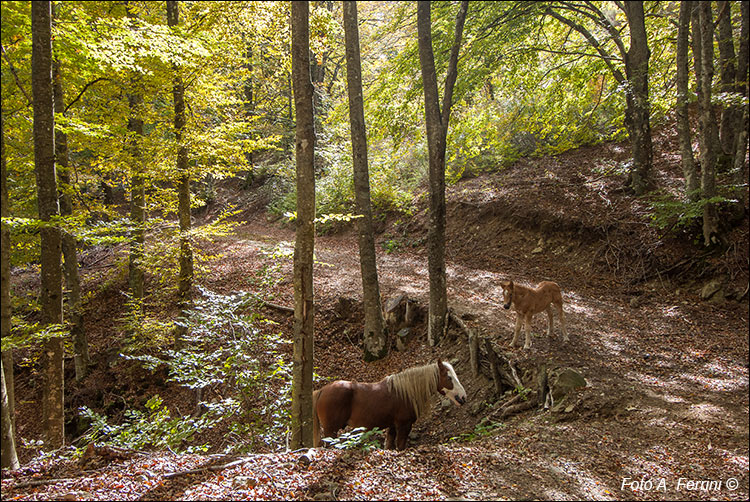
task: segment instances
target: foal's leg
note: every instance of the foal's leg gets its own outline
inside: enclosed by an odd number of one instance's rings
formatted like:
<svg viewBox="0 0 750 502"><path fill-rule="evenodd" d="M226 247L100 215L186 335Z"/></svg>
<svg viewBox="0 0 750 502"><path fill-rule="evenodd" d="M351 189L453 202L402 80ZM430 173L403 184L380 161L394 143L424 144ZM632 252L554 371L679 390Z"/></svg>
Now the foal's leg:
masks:
<svg viewBox="0 0 750 502"><path fill-rule="evenodd" d="M566 328L565 318L562 306L562 302L558 303L560 304L556 304L556 307L558 311L560 318L562 329L562 330L564 337L564 341L569 341L569 337Z"/></svg>
<svg viewBox="0 0 750 502"><path fill-rule="evenodd" d="M511 342L511 347L516 347L517 343L517 341L523 319L521 313L517 313L517 317L515 327L514 334L513 338Z"/></svg>
<svg viewBox="0 0 750 502"><path fill-rule="evenodd" d="M548 337L551 337L553 333L553 313L551 304L549 305L548 305L546 310L548 318Z"/></svg>
<svg viewBox="0 0 750 502"><path fill-rule="evenodd" d="M531 324L532 315L533 314L529 313L525 316L524 323L525 321L525 328L526 336L525 340L524 349L529 349L531 346L530 323Z"/></svg>

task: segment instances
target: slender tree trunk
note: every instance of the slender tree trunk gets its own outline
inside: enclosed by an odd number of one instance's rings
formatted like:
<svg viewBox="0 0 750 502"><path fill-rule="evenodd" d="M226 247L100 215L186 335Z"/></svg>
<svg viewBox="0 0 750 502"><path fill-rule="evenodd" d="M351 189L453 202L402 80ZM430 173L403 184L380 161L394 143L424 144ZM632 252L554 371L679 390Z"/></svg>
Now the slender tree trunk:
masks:
<svg viewBox="0 0 750 502"><path fill-rule="evenodd" d="M736 58L733 40L730 1L718 1L717 33L720 68L720 92L725 93L731 93L735 91L736 70ZM724 171L731 167L733 158L735 154L736 138L738 131L736 115L743 113L737 106L729 105L722 108L721 117L719 125L720 148L718 163L719 170Z"/></svg>
<svg viewBox="0 0 750 502"><path fill-rule="evenodd" d="M309 2L292 2L291 9L292 44L292 75L296 117L296 145L297 199L296 236L294 258L294 281L295 303L292 400L291 447L295 449L313 446L312 409L312 389L314 324L313 295L313 266L315 199L314 156L315 137L313 107L313 89L310 77L309 42Z"/></svg>
<svg viewBox="0 0 750 502"><path fill-rule="evenodd" d="M77 252L77 243L74 235L67 232L62 232L62 250L64 261L63 271L65 280L66 288L65 296L67 300L70 329L74 347L74 360L76 379L79 381L86 376L90 362L87 337L84 329ZM72 204L69 159L67 135L56 128L55 133L55 152L61 189L60 202L60 211L62 216L72 216L73 209ZM53 59L53 86L55 113L64 114L65 106L59 60ZM55 15L55 6L53 6L53 15Z"/></svg>
<svg viewBox="0 0 750 502"><path fill-rule="evenodd" d="M428 322L428 341L431 346L437 344L444 331L447 311L447 296L445 266L445 235L446 221L445 198L445 153L453 87L456 81L458 56L464 23L468 7L468 1L461 2L457 16L453 44L447 73L443 99L443 111L441 115L436 72L432 47L430 1L419 1L417 11L418 44L425 99L425 115L428 147L430 199L430 224L428 232L428 268L430 287Z"/></svg>
<svg viewBox="0 0 750 502"><path fill-rule="evenodd" d="M49 1L32 2L31 10L32 30L32 82L34 117L34 154L38 204L40 220L48 222L59 213L55 167L54 115L52 74L51 25L51 5ZM64 390L63 367L63 337L51 337L44 343L43 358L45 377L43 404L43 419L47 447L55 449L64 445L64 420L63 397ZM49 226L41 229L41 310L42 326L62 325L62 298L61 241L59 229Z"/></svg>
<svg viewBox="0 0 750 502"><path fill-rule="evenodd" d="M192 303L193 259L193 253L189 235L191 227L190 194L190 182L187 147L184 143L185 125L186 125L185 114L184 87L179 67L173 64L174 82L173 89L175 138L178 145L177 161L178 181L178 206L180 237L180 253L179 292L180 317L184 319ZM179 22L179 6L177 1L169 0L167 4L168 26L177 26ZM175 349L181 348L187 330L185 322L179 322L175 331Z"/></svg>
<svg viewBox="0 0 750 502"><path fill-rule="evenodd" d="M699 5L700 33L702 54L701 55L701 92L699 96L701 141L701 197L706 200L716 196L716 188L715 184L717 157L720 146L716 121L711 104L712 80L714 72L713 61L714 54L713 47L713 24L710 1L701 1ZM705 246L710 246L719 243L719 225L717 209L715 203L705 203L703 213L703 234Z"/></svg>
<svg viewBox="0 0 750 502"><path fill-rule="evenodd" d="M698 175L693 154L691 133L689 121L688 100L689 90L689 75L688 54L690 23L690 17L693 6L691 1L681 1L680 8L676 58L677 74L676 80L677 90L677 125L683 171L685 179L685 192L687 199L691 202L695 202L698 197Z"/></svg>
<svg viewBox="0 0 750 502"><path fill-rule="evenodd" d="M2 434L2 441L1 464L2 469L18 469L20 466L17 454L15 442L15 434L7 390L4 365L2 360L0 360L0 377L2 380L1 384L2 412L1 418Z"/></svg>
<svg viewBox="0 0 750 502"><path fill-rule="evenodd" d="M384 325L379 288L372 220L366 134L361 75L360 49L356 1L344 1L343 8L347 69L347 84L350 115L355 196L358 219L359 246L365 317L363 344L365 361L370 361L382 358L387 354L387 335Z"/></svg>
<svg viewBox="0 0 750 502"><path fill-rule="evenodd" d="M9 336L11 331L12 313L10 294L10 252L11 248L10 235L10 230L6 224L2 224L1 253L0 264L1 274L0 285L1 289L0 330L2 338ZM8 410L12 436L15 437L15 405L14 382L14 366L12 348L2 352L4 387L8 400ZM0 145L1 187L0 216L6 218L10 216L7 180L7 168L4 138L4 114L0 112ZM5 458L5 450L3 450L3 458ZM2 466L5 467L5 459Z"/></svg>
<svg viewBox="0 0 750 502"><path fill-rule="evenodd" d="M139 78L134 74L131 78L131 85L132 93L128 94L129 115L128 122L128 131L130 135L130 160L131 164L130 181L130 222L132 226L129 259L129 284L132 300L139 313L143 314L144 282L143 260L145 245L145 191L144 168L139 145L144 134L143 121L140 117L143 100L142 95L136 90L139 85ZM129 19L134 20L135 16L129 6L126 5L126 12Z"/></svg>
<svg viewBox="0 0 750 502"><path fill-rule="evenodd" d="M628 93L632 93L631 101L632 111L631 142L632 140L634 163L632 173L632 186L636 195L642 195L647 191L651 170L653 154L650 127L650 113L648 79L648 68L650 53L645 26L645 21L642 1L623 2L631 36L630 48L625 56L626 71L630 85Z"/></svg>
<svg viewBox="0 0 750 502"><path fill-rule="evenodd" d="M253 66L253 49L252 45L248 43L247 48L247 65L246 65L249 75L247 79L244 83L245 105L245 112L248 121L251 121L255 113L254 106L254 89ZM248 166L248 170L245 182L245 188L249 188L252 186L254 178L254 167L253 150L245 153Z"/></svg>
<svg viewBox="0 0 750 502"><path fill-rule="evenodd" d="M748 205L748 165L745 160L748 153L748 130L750 126L748 112L749 106L746 102L738 116L739 123L737 125L738 132L736 140L733 170L733 179L736 186L736 197L740 202L737 214L745 214L745 209ZM740 2L741 16L741 24L739 44L735 92L742 94L746 101L750 93L750 39L750 2Z"/></svg>

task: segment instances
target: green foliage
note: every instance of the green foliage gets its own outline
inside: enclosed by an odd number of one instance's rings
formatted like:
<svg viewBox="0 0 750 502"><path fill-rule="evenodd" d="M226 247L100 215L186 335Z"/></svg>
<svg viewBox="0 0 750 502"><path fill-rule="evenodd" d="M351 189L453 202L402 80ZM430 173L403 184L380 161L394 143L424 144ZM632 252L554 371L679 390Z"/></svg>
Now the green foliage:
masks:
<svg viewBox="0 0 750 502"><path fill-rule="evenodd" d="M703 216L704 207L708 204L716 204L733 203L737 201L719 195L706 199L699 199L694 202L684 199L678 199L667 193L662 193L654 196L649 205L651 210L650 219L653 226L666 232L676 232L689 230L693 228L696 233L696 239L700 234L700 222Z"/></svg>
<svg viewBox="0 0 750 502"><path fill-rule="evenodd" d="M459 441L463 442L472 441L483 436L492 434L498 430L504 428L505 424L493 421L485 417L477 424L472 432L464 433L450 438L450 441Z"/></svg>
<svg viewBox="0 0 750 502"><path fill-rule="evenodd" d="M207 412L197 419L190 417L173 417L169 409L164 405L161 397L157 393L145 403L146 411L129 409L125 413L125 423L118 425L109 424L106 417L94 412L85 406L79 409L79 415L91 421L91 426L81 438L82 443L105 442L116 446L141 450L148 448L159 449L169 448L176 452L193 453L205 452L208 448L209 444L191 445L184 445L194 440L196 436L214 426L220 421L236 411L237 403L230 399L207 405Z"/></svg>
<svg viewBox="0 0 750 502"><path fill-rule="evenodd" d="M322 439L326 444L335 448L347 450L352 449L359 449L367 452L381 447L381 437L384 431L377 427L369 430L363 427L353 428L350 432L345 432L334 438L327 437Z"/></svg>

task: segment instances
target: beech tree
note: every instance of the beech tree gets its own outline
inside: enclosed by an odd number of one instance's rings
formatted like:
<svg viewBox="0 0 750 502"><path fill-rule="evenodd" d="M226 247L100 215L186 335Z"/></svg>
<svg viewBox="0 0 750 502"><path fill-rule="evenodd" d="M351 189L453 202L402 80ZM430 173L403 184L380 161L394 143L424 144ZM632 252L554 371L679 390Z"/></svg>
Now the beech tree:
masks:
<svg viewBox="0 0 750 502"><path fill-rule="evenodd" d="M445 164L446 144L452 100L453 88L457 78L457 66L463 28L468 8L468 1L462 1L456 16L454 38L445 82L442 108L441 112L432 44L430 6L430 1L419 1L417 13L418 42L425 101L425 113L429 159L429 196L428 263L429 285L428 340L431 346L438 343L445 327L447 311L447 296L445 266L445 235L446 221L445 198Z"/></svg>
<svg viewBox="0 0 750 502"><path fill-rule="evenodd" d="M356 1L344 1L343 8L347 69L347 84L349 103L352 145L353 172L357 218L361 274L362 278L365 319L363 339L364 359L370 361L381 358L387 354L387 335L384 325L378 279L370 199L370 189L367 154L367 145L362 88L359 35Z"/></svg>
<svg viewBox="0 0 750 502"><path fill-rule="evenodd" d="M645 26L645 20L642 0L641 1L615 2L615 5L625 13L630 33L630 46L626 48L621 32L604 12L592 2L577 3L573 2L554 2L547 8L546 13L579 33L594 49L607 66L617 82L625 88L626 107L624 120L631 143L633 155L633 166L631 170L631 186L637 196L644 194L647 188L652 163L653 151L650 130L650 113L649 102L648 69L650 54ZM591 23L606 33L606 37L599 39L584 23ZM620 57L610 53L604 42L613 40ZM624 75L617 63L618 59L624 62Z"/></svg>
<svg viewBox="0 0 750 502"><path fill-rule="evenodd" d="M63 272L66 288L65 297L67 301L69 324L70 332L74 347L74 363L76 375L76 380L81 380L87 373L90 362L87 337L84 328L81 300L81 290L77 252L77 239L70 231L62 231L61 236L62 251L64 260ZM73 215L73 206L71 194L73 187L71 182L67 134L58 128L56 123L55 136L55 154L57 165L57 172L61 191L59 200L60 208L60 214L64 217ZM53 60L53 88L55 113L65 116L65 101L60 67L59 56L55 56ZM56 18L58 6L53 4L53 26Z"/></svg>
<svg viewBox="0 0 750 502"><path fill-rule="evenodd" d="M688 54L691 12L693 8L693 2L683 0L680 5L677 40L676 64L677 70L676 77L677 95L676 104L678 137L680 146L682 167L685 180L685 192L690 203L698 199L698 175L692 148L692 137L690 128L688 107L689 101L689 71Z"/></svg>
<svg viewBox="0 0 750 502"><path fill-rule="evenodd" d="M313 106L313 89L310 74L309 37L309 2L292 2L291 9L292 44L292 77L296 119L296 137L295 141L297 189L296 235L294 255L294 293L295 299L291 431L291 446L293 449L313 446L312 407L313 342L314 338L313 267L315 203L315 185L314 158L315 138Z"/></svg>
<svg viewBox="0 0 750 502"><path fill-rule="evenodd" d="M184 86L179 66L173 63L172 68L174 74L173 79L174 125L175 139L177 143L178 199L178 210L180 237L180 267L178 283L178 292L180 308L180 316L184 317L191 304L191 295L193 275L193 254L189 234L191 226L190 193L190 178L188 162L188 151L185 142L184 131L186 122L185 113ZM169 26L174 27L179 25L179 3L174 0L168 0L167 5L167 17ZM175 333L175 347L179 349L186 331L184 322L178 322Z"/></svg>
<svg viewBox="0 0 750 502"><path fill-rule="evenodd" d="M47 447L58 448L64 445L63 395L64 391L63 358L63 339L53 333L62 323L62 300L61 239L59 229L49 223L60 214L59 207L55 167L54 116L52 73L51 1L32 2L31 10L32 32L32 85L34 120L34 157L37 188L37 199L40 221L48 223L40 229L41 245L41 293L40 298L42 323L52 331L44 344L42 357L45 377L43 392L43 419Z"/></svg>

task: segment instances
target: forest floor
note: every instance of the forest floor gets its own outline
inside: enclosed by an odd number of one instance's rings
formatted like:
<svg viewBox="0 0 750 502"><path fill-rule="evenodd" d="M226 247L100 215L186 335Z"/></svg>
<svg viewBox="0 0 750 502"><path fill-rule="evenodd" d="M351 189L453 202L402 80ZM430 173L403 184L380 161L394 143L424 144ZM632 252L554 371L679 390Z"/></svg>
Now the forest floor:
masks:
<svg viewBox="0 0 750 502"><path fill-rule="evenodd" d="M483 375L472 377L466 336L453 331L436 347L428 347L424 327L403 351L392 350L383 360L364 364L359 344L361 287L356 233L346 228L316 238L315 293L315 371L324 377L374 381L396 371L442 358L452 362L469 396L462 408L437 403L429 417L419 420L405 452L320 449L310 463L300 461L301 452L265 452L237 457L217 455L177 455L168 451L102 455L84 466L80 461L33 457L33 448L22 449L24 465L18 471L2 473L2 500L149 500L306 499L329 500L409 499L496 500L523 499L748 500L748 421L748 217L728 235L728 245L721 254L705 255L683 235L665 234L648 223L648 199L629 196L617 167L627 159L627 145L605 144L544 158L524 159L499 172L462 181L448 188L447 286L449 307L473 329L509 354L520 367L533 368L539 363L576 369L588 384L576 394L577 404L570 414L533 409L504 420L482 421L493 413L493 383ZM257 273L270 264L269 249L293 246L294 229L267 216L262 194L236 191L234 203L246 209L236 233L207 245L205 250L223 255L208 264L211 273L201 281L208 290L226 293L255 289ZM403 293L427 305L426 214L423 208L412 216L392 215L379 222L377 245L381 292L384 300ZM516 313L502 308L500 281L506 278L533 285L542 280L555 280L562 287L570 342L563 342L557 317L553 337L546 336L546 315L534 317L532 349L509 348ZM98 353L108 353L113 315L120 317L123 299L111 288L89 301L89 332ZM666 192L680 187L679 163L669 130L656 137L655 184ZM38 412L31 401L19 404L19 436L38 438ZM293 306L291 259L281 262L282 281L275 286L274 303ZM280 324L275 327L291 339L292 323L289 315L270 308L263 314ZM717 278L724 286L710 301L699 297L705 284ZM34 393L32 374L20 372L17 395ZM84 401L85 386L73 386L73 402ZM141 382L118 382L142 393ZM96 378L107 381L125 376L99 373ZM188 405L191 397L174 390L174 400L180 395ZM93 271L87 281L102 281Z"/></svg>

